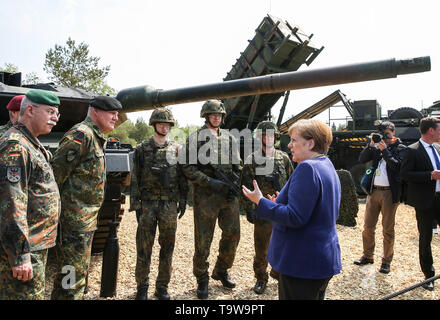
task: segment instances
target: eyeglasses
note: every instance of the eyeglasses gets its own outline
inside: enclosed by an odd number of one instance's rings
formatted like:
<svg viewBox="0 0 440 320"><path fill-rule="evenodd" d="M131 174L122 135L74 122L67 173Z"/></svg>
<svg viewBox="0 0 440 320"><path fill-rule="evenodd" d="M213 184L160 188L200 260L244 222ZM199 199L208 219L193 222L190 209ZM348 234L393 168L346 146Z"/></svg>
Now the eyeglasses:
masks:
<svg viewBox="0 0 440 320"><path fill-rule="evenodd" d="M59 119L61 115L60 114L59 112L54 110L55 109L49 108L50 109L44 108L45 112L51 117L57 117L55 118ZM39 108L40 106L32 104L33 107Z"/></svg>

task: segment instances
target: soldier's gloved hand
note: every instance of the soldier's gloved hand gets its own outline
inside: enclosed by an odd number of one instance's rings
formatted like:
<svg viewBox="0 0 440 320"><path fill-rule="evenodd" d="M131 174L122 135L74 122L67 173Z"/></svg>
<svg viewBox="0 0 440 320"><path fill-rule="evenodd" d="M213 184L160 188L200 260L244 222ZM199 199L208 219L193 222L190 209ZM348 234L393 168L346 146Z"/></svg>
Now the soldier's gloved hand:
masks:
<svg viewBox="0 0 440 320"><path fill-rule="evenodd" d="M249 209L249 210L246 211L246 217L249 222L253 224L255 223L256 217L255 211Z"/></svg>
<svg viewBox="0 0 440 320"><path fill-rule="evenodd" d="M179 201L177 212L178 214L180 211L180 216L179 214L178 219L181 219L183 216L186 210L186 200L183 200Z"/></svg>
<svg viewBox="0 0 440 320"><path fill-rule="evenodd" d="M212 178L210 178L208 182L209 187L214 191L223 194L227 194L229 191L229 185L220 180Z"/></svg>

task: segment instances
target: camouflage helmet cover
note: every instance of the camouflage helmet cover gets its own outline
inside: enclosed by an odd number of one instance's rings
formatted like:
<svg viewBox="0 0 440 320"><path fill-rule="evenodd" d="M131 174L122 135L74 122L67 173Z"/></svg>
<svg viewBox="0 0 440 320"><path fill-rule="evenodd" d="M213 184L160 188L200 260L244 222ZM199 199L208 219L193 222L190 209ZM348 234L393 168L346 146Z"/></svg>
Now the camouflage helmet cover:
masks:
<svg viewBox="0 0 440 320"><path fill-rule="evenodd" d="M254 137L258 138L262 135L260 134L266 134L266 131L269 130L273 130L275 137L275 138L279 138L280 133L276 125L276 124L271 121L261 121L257 126L255 129L254 133Z"/></svg>
<svg viewBox="0 0 440 320"><path fill-rule="evenodd" d="M203 118L207 115L213 113L217 113L226 114L226 112L224 106L222 102L218 100L207 100L203 105L201 110L200 117Z"/></svg>
<svg viewBox="0 0 440 320"><path fill-rule="evenodd" d="M175 120L173 116L171 111L166 108L162 107L154 110L150 118L149 123L150 126L155 124L156 123L170 123L172 127L173 126L175 125Z"/></svg>

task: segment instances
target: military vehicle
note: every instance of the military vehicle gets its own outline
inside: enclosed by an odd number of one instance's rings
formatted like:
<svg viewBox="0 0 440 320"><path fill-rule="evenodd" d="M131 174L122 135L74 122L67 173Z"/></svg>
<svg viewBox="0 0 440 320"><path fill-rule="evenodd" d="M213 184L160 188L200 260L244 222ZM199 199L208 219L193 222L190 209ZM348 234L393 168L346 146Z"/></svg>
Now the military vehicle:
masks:
<svg viewBox="0 0 440 320"><path fill-rule="evenodd" d="M436 116L440 116L440 101L436 101L430 107L420 110L409 107L401 107L394 110L388 110L387 115L382 115L382 107L377 100L359 100L351 101L339 90L336 91L299 113L280 125L281 139L282 148L286 149L289 139L287 132L290 125L301 119L306 119L314 117L328 109L339 107L344 107L349 115L345 119L337 118L331 118L329 113L328 121L330 124L335 121L342 120L346 121L344 130L333 130L333 140L329 152L329 157L337 169L344 169L350 171L354 181L358 195L365 196L365 192L360 187L360 180L367 168L371 166L371 163L361 164L358 160L360 153L369 141L368 136L373 132L377 131L377 125L382 121L388 120L394 122L396 135L401 139L403 144L409 145L419 140L421 136L418 128L420 119L429 115Z"/></svg>
<svg viewBox="0 0 440 320"><path fill-rule="evenodd" d="M289 91L297 89L364 81L392 78L406 74L430 71L430 57L424 57L402 60L391 59L304 71L295 71L303 64L309 65L323 49L313 46L310 41L311 36L306 36L299 28L268 15L256 30L256 35L223 82L169 90L156 89L150 86L142 86L121 90L116 97L123 104L122 122L126 119L125 113L152 109L163 106L216 99L222 99L227 108L224 128L254 129L257 123L270 117L270 110L274 103L284 94L285 98L284 104L279 116L281 122ZM132 147L115 140L109 140L106 151L108 180L104 204L99 213L99 226L93 241L94 252L104 251L101 296L112 296L116 294L117 261L118 251L116 228L122 217L122 205L125 201L123 190L129 183L130 159ZM8 117L5 106L13 96L26 93L30 88L49 90L59 96L61 102L60 109L61 119L50 135L42 136L40 140L45 146L53 150L57 147L57 143L65 131L86 117L88 104L93 94L80 89L60 87L53 84L41 84L29 86L21 86L21 74L0 73L0 124L7 123Z"/></svg>

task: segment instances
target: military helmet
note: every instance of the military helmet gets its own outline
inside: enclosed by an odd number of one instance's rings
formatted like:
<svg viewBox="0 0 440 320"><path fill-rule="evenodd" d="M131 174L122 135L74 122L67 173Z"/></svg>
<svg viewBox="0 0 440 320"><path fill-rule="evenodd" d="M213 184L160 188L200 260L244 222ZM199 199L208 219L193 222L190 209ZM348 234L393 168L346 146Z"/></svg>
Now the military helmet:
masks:
<svg viewBox="0 0 440 320"><path fill-rule="evenodd" d="M209 114L216 113L226 114L226 112L224 106L222 102L218 100L207 100L203 105L201 110L200 117L203 118L207 115Z"/></svg>
<svg viewBox="0 0 440 320"><path fill-rule="evenodd" d="M271 121L261 121L257 126L255 130L255 132L258 136L258 133L262 134L266 134L266 130L274 130L274 134L276 138L278 138L280 134L280 133L276 125L276 124Z"/></svg>
<svg viewBox="0 0 440 320"><path fill-rule="evenodd" d="M175 120L170 110L166 108L162 107L154 110L150 118L149 123L150 127L156 123L170 123L172 127L173 126L175 125Z"/></svg>

